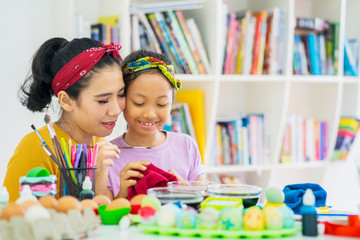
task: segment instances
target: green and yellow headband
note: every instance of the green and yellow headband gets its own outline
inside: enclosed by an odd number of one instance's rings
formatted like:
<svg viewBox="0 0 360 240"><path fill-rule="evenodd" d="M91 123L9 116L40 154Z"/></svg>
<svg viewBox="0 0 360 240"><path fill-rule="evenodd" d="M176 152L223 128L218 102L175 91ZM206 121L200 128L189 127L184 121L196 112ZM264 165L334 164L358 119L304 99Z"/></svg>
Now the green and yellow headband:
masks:
<svg viewBox="0 0 360 240"><path fill-rule="evenodd" d="M140 58L133 62L131 62L127 64L122 67L123 76L125 77L137 72L148 69L158 68L168 80L172 83L176 90L180 90L182 85L182 84L181 80L177 79L175 79L174 66L172 65L166 65L166 63L158 59L151 57L142 57L144 58Z"/></svg>

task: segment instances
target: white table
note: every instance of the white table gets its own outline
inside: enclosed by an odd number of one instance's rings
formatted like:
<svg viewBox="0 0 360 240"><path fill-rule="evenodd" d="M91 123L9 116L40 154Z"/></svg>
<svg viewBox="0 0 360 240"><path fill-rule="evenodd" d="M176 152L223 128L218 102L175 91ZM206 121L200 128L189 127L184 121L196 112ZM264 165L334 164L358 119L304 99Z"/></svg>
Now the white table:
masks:
<svg viewBox="0 0 360 240"><path fill-rule="evenodd" d="M110 239L139 240L184 240L182 239L191 240L196 240L203 239L210 240L214 240L217 238L191 238L179 236L180 237L174 236L170 236L156 235L143 233L139 227L133 226L126 230L120 230L117 225L101 225L99 228L89 234L88 239L98 240L103 239ZM359 238L339 237L327 235L320 235L317 237L305 237L298 233L295 237L277 238L264 238L270 240L326 240L355 239ZM228 238L223 238L224 240L228 240ZM248 239L253 239L252 237Z"/></svg>

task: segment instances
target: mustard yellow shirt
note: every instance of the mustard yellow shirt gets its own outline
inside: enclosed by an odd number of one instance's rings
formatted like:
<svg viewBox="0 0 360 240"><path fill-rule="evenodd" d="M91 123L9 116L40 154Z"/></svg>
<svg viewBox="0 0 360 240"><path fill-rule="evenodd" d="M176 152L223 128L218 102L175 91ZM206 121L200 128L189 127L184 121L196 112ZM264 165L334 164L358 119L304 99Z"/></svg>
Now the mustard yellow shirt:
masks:
<svg viewBox="0 0 360 240"><path fill-rule="evenodd" d="M57 189L59 192L59 171L58 167L54 161L50 158L41 146L40 143L41 142L35 132L31 132L24 137L20 142L15 150L13 155L9 161L3 185L7 188L10 196L10 202L12 202L19 198L19 194L20 184L19 180L21 176L26 176L31 169L35 167L42 167L46 169L53 175L57 175ZM40 134L48 145L54 154L56 155L48 130L46 126L39 129L38 130ZM58 139L64 138L65 142L68 143L70 136L67 134L54 124L53 125ZM91 144L93 147L98 141L103 141L106 139L99 137L93 137ZM72 144L77 144L74 139L71 138Z"/></svg>

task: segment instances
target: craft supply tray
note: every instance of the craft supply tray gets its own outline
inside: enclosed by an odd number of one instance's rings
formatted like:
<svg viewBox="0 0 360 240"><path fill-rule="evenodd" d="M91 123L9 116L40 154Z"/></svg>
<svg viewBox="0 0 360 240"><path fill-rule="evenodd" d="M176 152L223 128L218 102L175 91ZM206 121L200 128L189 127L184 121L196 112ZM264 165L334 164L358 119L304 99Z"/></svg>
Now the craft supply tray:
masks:
<svg viewBox="0 0 360 240"><path fill-rule="evenodd" d="M142 231L149 234L162 235L172 236L187 237L212 238L237 238L241 239L246 238L276 238L287 237L295 235L296 233L300 231L300 226L296 224L293 228L276 230L265 230L257 231L239 230L235 231L225 230L213 230L191 229L169 228L160 227L156 226L140 225L138 226L144 230Z"/></svg>

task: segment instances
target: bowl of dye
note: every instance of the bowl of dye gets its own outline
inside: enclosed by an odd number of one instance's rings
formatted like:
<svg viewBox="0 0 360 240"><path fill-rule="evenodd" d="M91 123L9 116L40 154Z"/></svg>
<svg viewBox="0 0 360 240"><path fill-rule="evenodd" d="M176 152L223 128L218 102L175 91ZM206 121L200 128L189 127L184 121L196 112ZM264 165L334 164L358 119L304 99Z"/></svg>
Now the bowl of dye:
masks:
<svg viewBox="0 0 360 240"><path fill-rule="evenodd" d="M155 188L151 188L147 190L147 195L156 197L160 200L161 204L165 204L175 202L181 201L183 203L189 206L193 207L197 209L200 207L200 203L203 201L204 197L203 193L199 190L195 190L191 191L181 188L171 187L159 187Z"/></svg>
<svg viewBox="0 0 360 240"><path fill-rule="evenodd" d="M117 225L123 216L128 215L130 211L131 208L129 207L125 207L117 209L107 210L106 209L106 204L98 206L98 210L101 220L104 225Z"/></svg>
<svg viewBox="0 0 360 240"><path fill-rule="evenodd" d="M167 183L167 186L172 188L179 189L186 191L195 192L201 192L204 197L205 195L205 198L208 194L207 193L208 186L217 184L216 182L208 181L172 181Z"/></svg>
<svg viewBox="0 0 360 240"><path fill-rule="evenodd" d="M262 189L259 187L254 185L234 184L216 184L214 185L209 185L207 190L208 196L214 197L231 198L240 198L242 199L244 208L249 208L247 207L255 206L260 198Z"/></svg>

